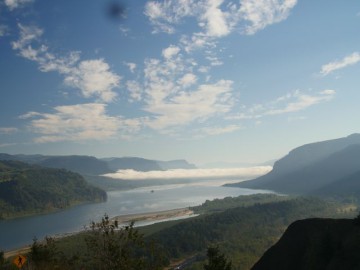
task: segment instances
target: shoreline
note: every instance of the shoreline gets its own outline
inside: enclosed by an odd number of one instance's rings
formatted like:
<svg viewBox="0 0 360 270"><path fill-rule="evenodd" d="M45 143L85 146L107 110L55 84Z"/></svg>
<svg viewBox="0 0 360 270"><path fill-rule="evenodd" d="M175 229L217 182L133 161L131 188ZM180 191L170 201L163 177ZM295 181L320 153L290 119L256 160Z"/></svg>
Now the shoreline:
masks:
<svg viewBox="0 0 360 270"><path fill-rule="evenodd" d="M112 221L116 221L121 225L132 222L135 222L135 226L136 226L136 222L147 222L160 221L170 219L183 217L188 216L190 217L194 215L194 212L188 208L178 208L180 209L176 209L160 211L145 213L133 214L116 216L112 218L109 219Z"/></svg>
<svg viewBox="0 0 360 270"><path fill-rule="evenodd" d="M184 218L188 218L196 216L193 211L188 208L180 208L176 209L160 211L145 213L132 214L115 216L116 217L110 217L110 220L113 221L117 220L120 226L128 224L133 221L135 222L135 228L137 222L151 222L151 224L176 219ZM31 244L24 246L12 250L4 251L4 258L7 259L14 256L21 254L25 254L29 252L31 247ZM79 232L68 233L57 235L49 236L57 239L70 236L81 232L83 231L77 231Z"/></svg>

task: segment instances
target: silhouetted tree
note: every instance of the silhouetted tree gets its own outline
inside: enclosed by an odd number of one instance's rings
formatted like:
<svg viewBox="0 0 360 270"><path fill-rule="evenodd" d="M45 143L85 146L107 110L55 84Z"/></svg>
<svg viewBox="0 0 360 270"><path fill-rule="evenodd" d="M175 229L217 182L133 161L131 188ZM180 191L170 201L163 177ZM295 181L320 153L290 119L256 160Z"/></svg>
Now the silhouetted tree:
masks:
<svg viewBox="0 0 360 270"><path fill-rule="evenodd" d="M221 253L218 246L214 246L216 247L209 247L207 250L208 263L204 265L204 270L230 270L232 269L231 262L228 262L224 254Z"/></svg>
<svg viewBox="0 0 360 270"><path fill-rule="evenodd" d="M152 246L146 249L143 237L134 227L134 222L128 225L120 228L117 222L112 222L106 214L99 223L92 222L86 240L87 247L89 254L88 258L92 258L92 269L107 270L118 270L149 269L153 270L160 269L163 260L156 253Z"/></svg>

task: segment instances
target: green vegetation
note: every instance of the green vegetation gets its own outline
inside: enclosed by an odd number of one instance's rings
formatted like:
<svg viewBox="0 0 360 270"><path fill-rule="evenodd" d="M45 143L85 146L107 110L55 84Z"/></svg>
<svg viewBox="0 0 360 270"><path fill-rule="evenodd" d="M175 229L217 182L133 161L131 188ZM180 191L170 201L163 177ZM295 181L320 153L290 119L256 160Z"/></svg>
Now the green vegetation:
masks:
<svg viewBox="0 0 360 270"><path fill-rule="evenodd" d="M205 215L183 221L149 236L148 239L152 239L160 245L169 258L185 258L203 252L209 245L218 244L232 262L234 269L248 269L260 258L262 254L278 240L289 224L296 220L312 217L331 217L340 216L337 210L340 205L313 198L294 198L290 200L260 204L255 204L251 206L231 208L215 214Z"/></svg>
<svg viewBox="0 0 360 270"><path fill-rule="evenodd" d="M102 201L106 200L106 193L100 189L90 186L79 174L61 169L44 168L36 165L31 165L16 161L0 161L0 218L11 218L21 216L47 212L65 208L77 204L88 202Z"/></svg>
<svg viewBox="0 0 360 270"><path fill-rule="evenodd" d="M295 197L284 196L280 196L276 194L255 194L255 195L232 197L227 197L223 199L206 200L202 205L190 208L197 214L209 214L221 212L228 209L239 207L247 207L252 206L257 204L261 204L277 202L288 200Z"/></svg>
<svg viewBox="0 0 360 270"><path fill-rule="evenodd" d="M161 254L153 243L145 243L143 236L133 227L133 223L127 226L120 228L117 223L111 222L106 214L99 223L92 222L85 232L81 234L83 248L80 253L78 252L70 256L60 248L59 241L47 236L44 241L39 242L35 239L28 254L25 269L40 270L77 270L81 269L102 270L155 270L162 269L168 262ZM2 253L0 253L0 265L2 270L7 270L14 269L14 265L11 264L11 259L3 262L1 260Z"/></svg>
<svg viewBox="0 0 360 270"><path fill-rule="evenodd" d="M208 263L204 265L204 270L230 270L232 269L231 264L231 262L228 262L224 254L221 253L218 246L214 246L216 247L209 247L207 251L207 253Z"/></svg>
<svg viewBox="0 0 360 270"><path fill-rule="evenodd" d="M250 269L271 246L276 243L288 226L296 220L315 217L334 217L355 216L355 212L345 212L340 210L348 207L336 202L330 202L314 198L278 196L271 194L263 194L261 195L241 196L237 198L227 198L220 200L208 201L194 210L202 215L190 219L159 223L136 230L132 225L119 229L118 224L110 222L109 218L105 216L100 223L92 223L85 232L53 241L53 239L47 239L41 244L34 242L30 258L33 264L37 263L40 267L34 269L51 269L39 265L58 264L61 269L133 269L120 266L124 262L138 269L160 269L171 261L179 261L190 269L203 270L205 266L209 266L218 261L225 261L224 268L219 269ZM210 255L215 261L206 261L204 255L207 249L211 251ZM41 261L37 258L34 254L40 254ZM231 260L231 268L226 268ZM139 263L135 267L133 263ZM214 247L219 250L210 249Z"/></svg>

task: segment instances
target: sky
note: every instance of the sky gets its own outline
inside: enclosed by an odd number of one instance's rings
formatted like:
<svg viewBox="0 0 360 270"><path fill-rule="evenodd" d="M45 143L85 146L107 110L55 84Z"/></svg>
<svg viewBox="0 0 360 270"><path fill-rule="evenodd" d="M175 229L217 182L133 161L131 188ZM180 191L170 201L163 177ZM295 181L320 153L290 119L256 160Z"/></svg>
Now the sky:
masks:
<svg viewBox="0 0 360 270"><path fill-rule="evenodd" d="M0 0L0 152L13 154L92 155L97 157L134 156L161 160L184 159L199 165L216 161L257 163L280 158L296 147L307 143L346 136L360 131L360 93L359 89L360 53L360 2L335 0L158 0L154 1L136 0L127 1L81 0Z"/></svg>

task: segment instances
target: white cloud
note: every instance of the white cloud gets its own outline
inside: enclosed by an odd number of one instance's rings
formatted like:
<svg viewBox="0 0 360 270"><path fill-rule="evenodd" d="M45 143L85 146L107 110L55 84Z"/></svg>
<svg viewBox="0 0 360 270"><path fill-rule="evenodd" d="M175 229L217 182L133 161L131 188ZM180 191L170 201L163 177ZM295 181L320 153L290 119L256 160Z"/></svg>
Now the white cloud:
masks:
<svg viewBox="0 0 360 270"><path fill-rule="evenodd" d="M241 129L241 126L237 125L226 125L228 126L218 127L209 127L203 128L199 131L202 133L204 133L208 135L217 135L234 132L235 131Z"/></svg>
<svg viewBox="0 0 360 270"><path fill-rule="evenodd" d="M159 102L149 103L145 109L147 111L157 116L147 123L151 128L159 130L171 127L189 124L192 122L203 121L211 117L228 112L232 106L231 89L232 81L221 80L214 84L202 84L195 91L187 92L181 91L171 98L167 100L162 100Z"/></svg>
<svg viewBox="0 0 360 270"><path fill-rule="evenodd" d="M83 96L87 98L94 97L98 98L103 102L112 102L117 96L113 89L119 87L121 77L110 70L110 66L106 63L104 59L97 59L80 61L80 52L75 51L71 52L65 57L59 57L50 52L47 46L40 44L37 48L33 47L33 42L39 42L43 32L43 30L35 26L25 26L18 24L20 31L20 39L12 43L13 49L18 51L21 56L32 61L34 61L39 64L39 69L43 72L55 71L63 75L65 84L72 87L80 89Z"/></svg>
<svg viewBox="0 0 360 270"><path fill-rule="evenodd" d="M144 105L142 109L150 114L145 124L151 128L163 133L172 134L174 130L191 123L198 123L203 122L210 118L224 114L230 110L233 105L232 92L232 81L226 80L220 80L214 83L198 84L197 82L198 78L193 72L197 65L192 59L186 58L175 48L170 45L171 50L165 51L163 59L147 59L145 62L143 90L144 89L143 99Z"/></svg>
<svg viewBox="0 0 360 270"><path fill-rule="evenodd" d="M162 51L162 54L164 58L169 59L175 56L180 52L180 48L176 46L172 45L170 45L170 46Z"/></svg>
<svg viewBox="0 0 360 270"><path fill-rule="evenodd" d="M192 73L188 73L183 76L183 77L178 80L178 84L179 84L186 88L196 83L197 79L197 77Z"/></svg>
<svg viewBox="0 0 360 270"><path fill-rule="evenodd" d="M245 110L247 111L238 114L225 117L229 120L233 120L258 119L267 116L277 115L296 112L304 110L310 107L321 103L330 101L334 96L337 92L334 90L327 89L314 94L305 94L298 90L280 97L266 104L256 104Z"/></svg>
<svg viewBox="0 0 360 270"><path fill-rule="evenodd" d="M33 2L33 0L5 0L4 2L7 7L11 10L13 10L17 8L23 7L26 4Z"/></svg>
<svg viewBox="0 0 360 270"><path fill-rule="evenodd" d="M223 12L220 8L224 1L222 0L210 0L205 3L204 9L205 7L205 12L201 15L200 19L201 21L200 25L202 25L206 30L206 35L213 37L220 37L225 36L229 34L231 30L230 24L227 18L231 17L231 14L227 12Z"/></svg>
<svg viewBox="0 0 360 270"><path fill-rule="evenodd" d="M289 16L290 12L295 6L297 4L297 0L242 0L239 12L240 19L248 22L244 29L244 33L250 35L254 34L259 31L272 24L280 22L284 20Z"/></svg>
<svg viewBox="0 0 360 270"><path fill-rule="evenodd" d="M162 2L152 1L147 2L145 9L145 15L147 16L154 27L154 33L163 32L171 34L175 32L173 25L179 23L183 17L189 16L193 15L196 10L199 4L197 0L166 0Z"/></svg>
<svg viewBox="0 0 360 270"><path fill-rule="evenodd" d="M322 66L320 71L321 75L325 76L331 73L336 70L338 70L357 63L360 62L360 55L358 52L354 52L354 53L350 55L345 57L341 60L331 62Z"/></svg>
<svg viewBox="0 0 360 270"><path fill-rule="evenodd" d="M0 134L12 134L18 132L18 129L14 127L0 127Z"/></svg>
<svg viewBox="0 0 360 270"><path fill-rule="evenodd" d="M321 91L318 95L309 95L300 93L299 91L295 91L291 97L296 100L287 103L283 108L277 109L279 108L267 110L264 114L267 115L274 115L293 112L300 111L319 103L324 102L331 100L334 96L336 91L332 90L323 90L325 91Z"/></svg>
<svg viewBox="0 0 360 270"><path fill-rule="evenodd" d="M131 101L140 101L142 98L142 91L143 93L141 86L139 82L132 80L126 82L126 86L129 91L131 99Z"/></svg>
<svg viewBox="0 0 360 270"><path fill-rule="evenodd" d="M124 62L124 63L129 69L131 73L134 73L137 66L136 63L128 62Z"/></svg>
<svg viewBox="0 0 360 270"><path fill-rule="evenodd" d="M159 179L178 179L187 178L185 179L194 178L216 178L229 177L250 178L257 177L264 174L269 172L273 168L270 166L258 166L260 167L241 168L219 169L178 169L163 171L153 171L145 172L130 170L120 170L115 173L104 175L111 178L129 180Z"/></svg>
<svg viewBox="0 0 360 270"><path fill-rule="evenodd" d="M223 65L223 62L218 59L217 57L211 56L207 56L206 59L210 61L210 65L213 66L218 66Z"/></svg>
<svg viewBox="0 0 360 270"><path fill-rule="evenodd" d="M30 121L30 129L39 135L34 142L43 143L47 142L68 141L102 140L106 139L113 138L119 133L117 132L132 133L137 132L140 128L140 121L136 119L124 119L121 117L115 117L107 115L106 110L106 104L92 103L83 104L64 106L58 106L54 108L54 113L46 113L30 112L19 117L22 119L36 118Z"/></svg>
<svg viewBox="0 0 360 270"><path fill-rule="evenodd" d="M195 17L199 26L203 31L206 36L219 38L230 34L239 24L243 29L243 33L249 35L254 34L258 31L263 29L268 26L285 20L297 3L297 0L241 0L239 5L233 2L226 2L223 0L200 0L196 1L190 0L183 0L179 1L171 0L153 1L148 2L145 9L145 13L154 27L154 32L165 32L170 34L175 32L175 26L180 23L184 17Z"/></svg>
<svg viewBox="0 0 360 270"><path fill-rule="evenodd" d="M116 96L117 96L113 89L119 86L120 77L110 71L109 65L102 59L95 60L81 61L77 67L72 69L72 71L65 76L65 83L70 86L81 89L83 96L87 98L94 96L99 96L101 101L109 102L113 101Z"/></svg>

